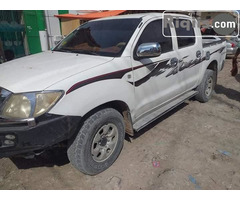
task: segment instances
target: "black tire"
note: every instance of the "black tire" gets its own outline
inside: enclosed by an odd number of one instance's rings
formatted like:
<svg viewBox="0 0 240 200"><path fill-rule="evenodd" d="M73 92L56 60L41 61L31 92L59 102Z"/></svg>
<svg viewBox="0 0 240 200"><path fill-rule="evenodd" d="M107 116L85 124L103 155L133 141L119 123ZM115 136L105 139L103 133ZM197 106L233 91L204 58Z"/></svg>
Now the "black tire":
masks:
<svg viewBox="0 0 240 200"><path fill-rule="evenodd" d="M125 128L123 118L119 112L114 109L110 108L106 108L99 111L94 114L87 119L85 121L78 134L73 142L69 147L67 152L69 160L74 167L80 171L85 174L91 175L95 175L102 172L110 167L118 157L122 149L124 141L125 135ZM106 134L100 133L110 124L114 127L114 133L117 135L117 140L114 145L114 149L112 150L110 155L107 155L108 151L106 150L104 156L110 156L101 161L93 159L98 159L97 155L93 157L94 146L97 145L101 147L107 148L108 144L108 140L107 134L109 134L109 130L105 137L106 139L101 139L102 142L94 143L97 137ZM108 139L113 141L115 138ZM106 143L105 146L100 146L104 144L102 143Z"/></svg>
<svg viewBox="0 0 240 200"><path fill-rule="evenodd" d="M197 87L196 91L198 91L198 93L195 97L197 101L204 103L208 102L211 98L216 84L217 79L217 75L215 71L208 69L207 69L204 76L202 81L200 85ZM208 86L210 80L212 80L212 85L211 89L209 88L209 84Z"/></svg>

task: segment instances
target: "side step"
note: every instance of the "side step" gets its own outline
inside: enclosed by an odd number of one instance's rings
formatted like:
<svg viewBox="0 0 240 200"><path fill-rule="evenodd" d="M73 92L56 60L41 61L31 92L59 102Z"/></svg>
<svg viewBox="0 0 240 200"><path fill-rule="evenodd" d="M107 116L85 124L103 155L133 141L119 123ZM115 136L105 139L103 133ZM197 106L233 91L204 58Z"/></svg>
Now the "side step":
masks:
<svg viewBox="0 0 240 200"><path fill-rule="evenodd" d="M169 103L158 109L152 112L148 115L143 118L139 119L135 124L134 122L133 129L136 131L138 131L146 126L157 119L173 109L184 102L184 101L189 99L194 96L199 92L196 91L190 91L175 99Z"/></svg>

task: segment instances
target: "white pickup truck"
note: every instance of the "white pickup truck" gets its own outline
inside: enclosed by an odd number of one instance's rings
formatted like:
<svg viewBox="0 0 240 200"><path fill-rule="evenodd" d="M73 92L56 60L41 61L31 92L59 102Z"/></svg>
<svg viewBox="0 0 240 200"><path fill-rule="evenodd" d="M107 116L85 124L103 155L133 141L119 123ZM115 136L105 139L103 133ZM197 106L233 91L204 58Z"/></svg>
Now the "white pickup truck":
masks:
<svg viewBox="0 0 240 200"><path fill-rule="evenodd" d="M65 142L69 159L73 166L82 172L91 175L97 174L109 168L118 157L122 149L126 133L131 135L189 98L194 97L201 102L206 102L211 98L217 79L217 74L223 67L226 54L226 43L218 38L208 38L202 39L200 29L192 26L194 19L184 15L168 14L174 21L164 26L162 13L145 13L143 14L125 15L91 21L84 24L75 30L64 39L51 51L29 56L11 61L0 65L0 157L9 157L17 155L29 155L53 147L57 144ZM190 28L176 27L177 20L190 22Z"/></svg>

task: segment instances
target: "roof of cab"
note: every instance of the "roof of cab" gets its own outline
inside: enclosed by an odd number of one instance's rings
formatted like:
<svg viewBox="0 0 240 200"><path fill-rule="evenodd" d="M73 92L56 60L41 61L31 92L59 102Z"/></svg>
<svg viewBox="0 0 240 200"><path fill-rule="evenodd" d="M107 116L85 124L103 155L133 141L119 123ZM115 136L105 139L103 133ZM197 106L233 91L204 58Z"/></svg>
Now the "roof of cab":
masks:
<svg viewBox="0 0 240 200"><path fill-rule="evenodd" d="M147 16L151 17L160 16L162 16L162 13L139 13L137 14L130 14L120 15L114 16L103 18L97 19L93 21L97 21L102 20L115 19L127 19L142 18Z"/></svg>
<svg viewBox="0 0 240 200"><path fill-rule="evenodd" d="M93 21L97 21L113 19L127 19L142 18L147 20L148 19L154 18L157 17L162 17L167 14L167 15L170 15L174 17L174 16L188 18L190 17L188 15L172 13L166 13L166 14L164 13L139 13L137 14L129 14L114 16L103 18L93 20Z"/></svg>

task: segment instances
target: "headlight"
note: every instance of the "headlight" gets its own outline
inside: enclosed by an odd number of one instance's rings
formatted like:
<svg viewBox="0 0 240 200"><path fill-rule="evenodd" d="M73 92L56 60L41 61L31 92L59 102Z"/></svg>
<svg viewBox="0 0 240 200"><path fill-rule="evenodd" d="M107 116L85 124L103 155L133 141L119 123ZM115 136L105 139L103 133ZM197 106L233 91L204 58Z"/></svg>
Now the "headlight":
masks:
<svg viewBox="0 0 240 200"><path fill-rule="evenodd" d="M20 95L12 95L9 100L8 100L4 106L2 113L3 116L7 118L27 118L30 116L31 108L31 103L29 99L26 96L22 95L18 94Z"/></svg>
<svg viewBox="0 0 240 200"><path fill-rule="evenodd" d="M44 113L56 103L62 95L62 93L58 92L54 92L52 93L44 93L36 94L36 105L34 113L34 117L40 116L40 115Z"/></svg>
<svg viewBox="0 0 240 200"><path fill-rule="evenodd" d="M25 119L33 117L37 117L43 114L52 108L62 96L63 95L63 91L49 91L45 92L28 93L20 94L12 94L3 106L1 116L5 118L18 119Z"/></svg>

